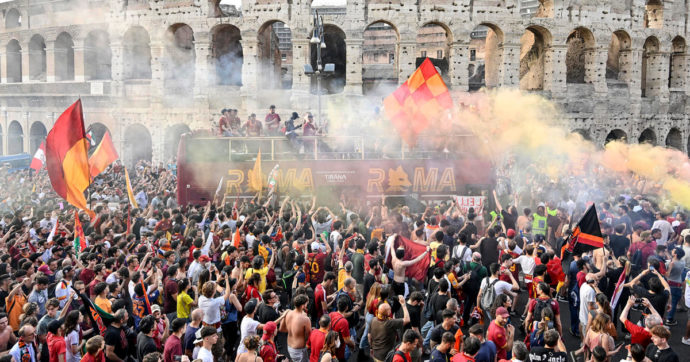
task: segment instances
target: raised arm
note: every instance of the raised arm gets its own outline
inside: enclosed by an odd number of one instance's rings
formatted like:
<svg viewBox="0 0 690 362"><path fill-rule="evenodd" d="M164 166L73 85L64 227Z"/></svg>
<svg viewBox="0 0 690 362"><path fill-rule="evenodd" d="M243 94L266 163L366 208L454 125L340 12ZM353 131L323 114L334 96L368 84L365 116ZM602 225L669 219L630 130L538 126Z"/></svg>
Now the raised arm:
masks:
<svg viewBox="0 0 690 362"><path fill-rule="evenodd" d="M421 259L425 257L425 255L429 253L430 248L428 246L426 250L415 258L411 260L405 260L400 262L402 263L401 265L405 267L413 265L420 261Z"/></svg>
<svg viewBox="0 0 690 362"><path fill-rule="evenodd" d="M492 191L492 192L494 200L495 200L497 210L501 213L503 209L501 204L500 203L495 190Z"/></svg>

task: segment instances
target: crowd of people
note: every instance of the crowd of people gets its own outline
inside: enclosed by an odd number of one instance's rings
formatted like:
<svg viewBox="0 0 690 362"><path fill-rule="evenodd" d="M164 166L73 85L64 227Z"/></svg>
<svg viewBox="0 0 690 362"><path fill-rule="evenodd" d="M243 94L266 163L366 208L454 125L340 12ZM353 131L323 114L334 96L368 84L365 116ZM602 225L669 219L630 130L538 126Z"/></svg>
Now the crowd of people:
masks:
<svg viewBox="0 0 690 362"><path fill-rule="evenodd" d="M95 218L74 209L53 193L46 173L0 172L0 362L157 361L321 362L366 360L396 362L575 361L679 361L681 353L668 345L673 339L690 346L690 322L684 336L670 333L681 312L690 310L690 234L683 211L665 212L647 195L611 195L607 202L597 204L605 247L561 259L561 247L589 205L566 197L533 201L521 195L489 194L484 210L464 209L450 200L431 201L419 213L384 196L377 202L342 197L339 205L322 205L317 197L277 196L248 199L226 197L204 205L178 205L175 199L176 180L171 171L142 162L130 170L137 208L128 200L122 167L118 162L95 179L88 192ZM81 241L74 217L78 217L86 239Z"/></svg>
<svg viewBox="0 0 690 362"><path fill-rule="evenodd" d="M314 116L308 112L305 117L300 117L297 112L292 112L291 117L283 122L280 116L276 111L276 105L270 105L269 111L264 118L263 122L257 118L255 113L250 114L244 124L239 118L237 109L222 109L220 118L214 126L217 131L212 133L226 137L233 137L244 136L249 137L274 136L286 136L289 138L293 138L297 137L299 128L301 129L300 136L314 136L324 134L327 127L318 127L314 121Z"/></svg>

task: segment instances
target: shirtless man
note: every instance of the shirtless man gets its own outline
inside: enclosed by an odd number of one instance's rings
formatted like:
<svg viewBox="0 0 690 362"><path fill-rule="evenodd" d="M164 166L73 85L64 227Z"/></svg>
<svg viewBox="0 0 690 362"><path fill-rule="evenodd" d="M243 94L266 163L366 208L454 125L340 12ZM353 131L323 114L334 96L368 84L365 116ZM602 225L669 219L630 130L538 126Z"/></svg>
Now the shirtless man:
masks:
<svg viewBox="0 0 690 362"><path fill-rule="evenodd" d="M11 327L9 327L8 322L8 318L6 313L0 313L0 357L9 353L9 349L17 342L17 339L13 332Z"/></svg>
<svg viewBox="0 0 690 362"><path fill-rule="evenodd" d="M280 325L279 332L288 332L288 350L290 357L293 362L305 362L309 360L309 353L306 345L310 335L311 327L311 321L307 314L307 304L310 300L305 294L301 294L294 297L293 302L295 308L286 315L284 320L280 321Z"/></svg>
<svg viewBox="0 0 690 362"><path fill-rule="evenodd" d="M405 291L405 276L406 268L418 262L430 252L430 247L427 246L427 250L412 260L404 260L405 249L402 247L393 250L394 245L397 234L393 234L389 240L390 244L389 251L392 256L392 265L394 272L394 276L392 284L393 290L396 295L404 295Z"/></svg>

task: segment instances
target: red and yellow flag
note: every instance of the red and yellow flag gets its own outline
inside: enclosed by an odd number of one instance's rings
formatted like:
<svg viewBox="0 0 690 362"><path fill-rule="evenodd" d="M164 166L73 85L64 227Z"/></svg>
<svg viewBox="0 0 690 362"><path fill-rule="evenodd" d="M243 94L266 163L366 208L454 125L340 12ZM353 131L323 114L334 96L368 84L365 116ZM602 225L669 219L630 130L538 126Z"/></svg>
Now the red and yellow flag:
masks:
<svg viewBox="0 0 690 362"><path fill-rule="evenodd" d="M125 173L126 188L131 207L138 208L138 205L134 196L133 191L128 173L126 166L124 169Z"/></svg>
<svg viewBox="0 0 690 362"><path fill-rule="evenodd" d="M75 210L74 221L74 246L76 254L78 255L87 247L84 233L83 228L81 224L77 210Z"/></svg>
<svg viewBox="0 0 690 362"><path fill-rule="evenodd" d="M102 172L113 162L119 158L118 154L113 143L109 132L106 131L100 143L88 160L90 168L90 175L92 179Z"/></svg>
<svg viewBox="0 0 690 362"><path fill-rule="evenodd" d="M447 87L431 61L427 57L407 81L385 99L383 103L386 116L389 118L403 140L410 146L414 146L420 133L428 127L431 122L439 117L444 110L453 109L453 102Z"/></svg>
<svg viewBox="0 0 690 362"><path fill-rule="evenodd" d="M56 193L69 203L87 212L92 217L96 215L87 207L86 200L83 194L90 184L89 166L87 150L88 144L85 134L81 102L79 99L63 113L57 120L46 139L46 165L52 186Z"/></svg>

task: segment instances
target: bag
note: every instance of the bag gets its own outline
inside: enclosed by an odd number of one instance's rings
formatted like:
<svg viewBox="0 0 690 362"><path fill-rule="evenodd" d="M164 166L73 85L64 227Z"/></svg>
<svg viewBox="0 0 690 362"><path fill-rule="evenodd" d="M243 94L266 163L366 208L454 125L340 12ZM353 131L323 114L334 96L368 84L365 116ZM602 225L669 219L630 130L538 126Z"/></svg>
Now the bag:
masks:
<svg viewBox="0 0 690 362"><path fill-rule="evenodd" d="M539 329L535 329L530 333L529 338L529 345L528 343L529 348L540 347L544 347L545 344L544 339L544 333Z"/></svg>
<svg viewBox="0 0 690 362"><path fill-rule="evenodd" d="M430 302L433 295L437 292L438 288L438 283L432 292L426 296L424 307L423 310L423 316L424 316L426 320L432 320L433 317L435 313L433 306Z"/></svg>
<svg viewBox="0 0 690 362"><path fill-rule="evenodd" d="M394 358L395 355L401 356L405 362L409 362L404 352L400 351L399 350L400 344L398 344L395 348L388 352L384 360L384 362L392 362Z"/></svg>
<svg viewBox="0 0 690 362"><path fill-rule="evenodd" d="M632 268L634 270L641 270L643 264L643 260L642 253L641 249L637 249L633 254L631 258Z"/></svg>
<svg viewBox="0 0 690 362"><path fill-rule="evenodd" d="M532 320L536 322L540 322L542 319L542 311L544 308L551 307L552 303L552 299L550 298L545 300L538 298L537 297L536 302L536 303L533 310L532 316Z"/></svg>
<svg viewBox="0 0 690 362"><path fill-rule="evenodd" d="M459 252L461 245L456 245L453 251L453 257L454 257L458 258L462 263L466 253L470 248L466 246L462 246L464 247L464 249L461 254Z"/></svg>
<svg viewBox="0 0 690 362"><path fill-rule="evenodd" d="M480 306L483 310L488 311L491 307L493 303L496 298L496 294L494 286L499 280L498 278L493 281L489 283L489 278L491 277L486 277L486 282L487 280L486 286L484 290L482 290L482 295L480 301Z"/></svg>

